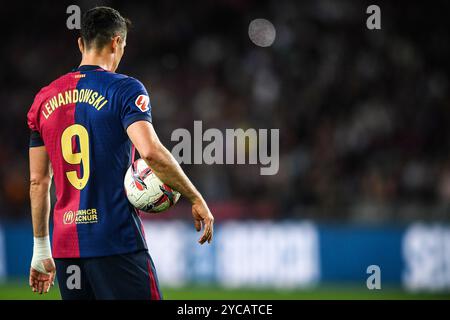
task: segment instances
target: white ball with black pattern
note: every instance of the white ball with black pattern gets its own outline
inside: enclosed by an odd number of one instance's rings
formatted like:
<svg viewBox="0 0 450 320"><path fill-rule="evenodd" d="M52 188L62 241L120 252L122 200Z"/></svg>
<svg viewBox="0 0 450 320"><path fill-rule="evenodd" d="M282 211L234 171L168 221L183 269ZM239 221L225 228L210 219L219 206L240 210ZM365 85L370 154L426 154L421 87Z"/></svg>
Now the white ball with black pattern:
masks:
<svg viewBox="0 0 450 320"><path fill-rule="evenodd" d="M124 178L124 185L127 197L130 203L136 208L144 212L153 213L160 213L165 211L177 203L181 195L180 193L162 182L146 163L143 159L137 159L128 169Z"/></svg>

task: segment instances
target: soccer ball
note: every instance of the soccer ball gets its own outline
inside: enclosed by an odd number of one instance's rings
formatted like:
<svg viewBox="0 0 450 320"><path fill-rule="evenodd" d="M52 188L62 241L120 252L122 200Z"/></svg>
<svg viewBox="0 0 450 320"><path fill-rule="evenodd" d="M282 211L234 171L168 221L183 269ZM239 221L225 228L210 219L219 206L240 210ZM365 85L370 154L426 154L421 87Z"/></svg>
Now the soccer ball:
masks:
<svg viewBox="0 0 450 320"><path fill-rule="evenodd" d="M124 181L124 185L127 197L130 203L136 208L145 212L152 213L159 213L164 211L176 204L179 199L181 194L168 186L161 181L143 159L137 159L128 169L125 175Z"/></svg>

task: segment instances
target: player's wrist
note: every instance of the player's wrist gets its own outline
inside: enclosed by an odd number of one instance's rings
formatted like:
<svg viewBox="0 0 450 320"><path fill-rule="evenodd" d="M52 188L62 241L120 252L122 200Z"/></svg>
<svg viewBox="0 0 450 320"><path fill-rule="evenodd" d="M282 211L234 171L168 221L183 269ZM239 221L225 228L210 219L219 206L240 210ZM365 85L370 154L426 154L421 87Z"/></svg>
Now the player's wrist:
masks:
<svg viewBox="0 0 450 320"><path fill-rule="evenodd" d="M201 204L205 202L203 198L200 194L193 196L190 200L190 201L192 205Z"/></svg>
<svg viewBox="0 0 450 320"><path fill-rule="evenodd" d="M52 258L51 246L50 241L50 236L45 236L43 237L34 237L33 254L31 265L32 268L42 273L47 273L47 272L43 264L43 260Z"/></svg>

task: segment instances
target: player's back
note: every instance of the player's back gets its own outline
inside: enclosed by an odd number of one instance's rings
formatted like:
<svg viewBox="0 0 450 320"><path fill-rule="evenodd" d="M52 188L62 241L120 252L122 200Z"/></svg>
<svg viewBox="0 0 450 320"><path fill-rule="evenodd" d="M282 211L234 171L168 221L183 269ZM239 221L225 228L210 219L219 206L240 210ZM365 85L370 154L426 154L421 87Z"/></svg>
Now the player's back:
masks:
<svg viewBox="0 0 450 320"><path fill-rule="evenodd" d="M83 66L59 78L39 92L28 114L28 123L32 133L31 146L45 145L53 169L57 200L54 210L53 253L55 257L92 257L131 252L147 248L143 236L140 220L127 200L123 190L123 177L131 161L131 143L126 133L126 129L131 123L141 120L151 121L150 107L148 95L142 84L134 78L106 71L97 66Z"/></svg>

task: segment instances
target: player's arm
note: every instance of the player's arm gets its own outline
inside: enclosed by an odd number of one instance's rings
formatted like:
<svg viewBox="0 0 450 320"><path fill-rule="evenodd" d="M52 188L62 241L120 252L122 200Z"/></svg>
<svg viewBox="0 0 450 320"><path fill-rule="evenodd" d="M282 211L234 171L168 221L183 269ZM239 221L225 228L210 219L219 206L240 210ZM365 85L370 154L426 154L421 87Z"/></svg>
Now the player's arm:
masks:
<svg viewBox="0 0 450 320"><path fill-rule="evenodd" d="M31 264L29 283L34 292L45 293L49 291L50 286L54 284L55 270L55 265L51 253L49 234L50 196L50 189L52 177L52 171L48 155L44 146L38 146L36 147L30 147L29 151L30 169L30 191L31 209L34 239L33 256Z"/></svg>
<svg viewBox="0 0 450 320"><path fill-rule="evenodd" d="M147 121L137 121L128 126L127 131L129 137L141 156L161 180L179 192L191 202L192 206L192 212L196 230L200 231L203 223L204 227L204 231L202 236L199 240L200 245L206 242L210 243L213 236L213 225L214 219L205 201L200 193L195 187L186 175L176 160L168 150L161 143L151 123Z"/></svg>

